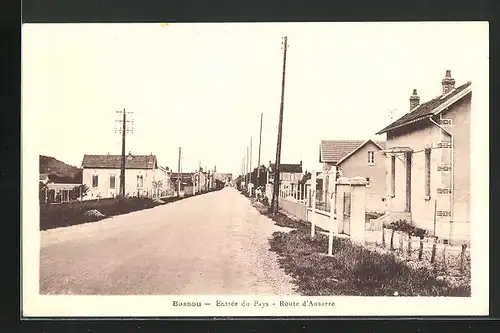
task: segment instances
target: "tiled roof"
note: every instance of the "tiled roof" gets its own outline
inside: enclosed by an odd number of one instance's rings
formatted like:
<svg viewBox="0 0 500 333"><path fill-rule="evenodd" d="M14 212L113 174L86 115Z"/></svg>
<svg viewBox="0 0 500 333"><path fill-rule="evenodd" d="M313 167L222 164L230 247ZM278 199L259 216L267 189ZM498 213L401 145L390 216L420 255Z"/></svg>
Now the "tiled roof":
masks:
<svg viewBox="0 0 500 333"><path fill-rule="evenodd" d="M368 140L322 140L320 147L320 163L326 162L327 163L336 163L363 145ZM383 149L385 148L385 141L372 141Z"/></svg>
<svg viewBox="0 0 500 333"><path fill-rule="evenodd" d="M443 97L439 96L431 100L421 104L414 110L406 114L378 132L376 134L381 134L398 127L404 126L415 121L422 119L428 118L433 115L433 111L441 105L448 101L471 85L471 82L467 82L460 86L448 94Z"/></svg>
<svg viewBox="0 0 500 333"><path fill-rule="evenodd" d="M280 172L287 173L302 173L302 165L300 164L280 164ZM270 164L270 169L271 171L275 169L275 164Z"/></svg>
<svg viewBox="0 0 500 333"><path fill-rule="evenodd" d="M82 163L82 168L96 168L117 169L121 168L122 155L84 155ZM132 155L130 154L126 156L125 169L152 169L156 167L156 155Z"/></svg>

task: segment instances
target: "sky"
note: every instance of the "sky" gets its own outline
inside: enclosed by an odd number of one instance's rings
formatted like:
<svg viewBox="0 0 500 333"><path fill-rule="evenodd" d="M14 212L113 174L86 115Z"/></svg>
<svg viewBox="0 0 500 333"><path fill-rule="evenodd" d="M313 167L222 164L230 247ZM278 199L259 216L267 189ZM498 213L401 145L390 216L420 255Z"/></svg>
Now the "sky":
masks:
<svg viewBox="0 0 500 333"><path fill-rule="evenodd" d="M252 166L257 167L260 117L263 113L261 165L275 162L283 64L282 36L288 36L281 163L303 163L304 170L320 169L318 148L321 140L368 139L385 140L374 134L389 123L389 109L395 119L410 111L409 98L414 88L423 102L441 94L441 82L446 70L450 70L458 85L478 78L477 65L488 60L488 25L484 23L427 22L423 23L217 23L127 24L24 24L22 31L22 121L36 122L39 133L23 133L24 143L37 148L39 154L51 156L80 168L84 154L121 154L121 136L115 133L117 110L133 111L134 132L127 136L126 151L135 154L156 154L159 164L177 170L178 147L182 146L182 172L194 171L200 165L222 172L241 173L243 160L252 138Z"/></svg>

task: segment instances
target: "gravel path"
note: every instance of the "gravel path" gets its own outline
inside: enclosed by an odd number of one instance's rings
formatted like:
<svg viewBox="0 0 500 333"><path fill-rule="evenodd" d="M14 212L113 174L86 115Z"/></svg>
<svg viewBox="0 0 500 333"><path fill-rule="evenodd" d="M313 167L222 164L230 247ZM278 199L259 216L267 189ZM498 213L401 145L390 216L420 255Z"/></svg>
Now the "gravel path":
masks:
<svg viewBox="0 0 500 333"><path fill-rule="evenodd" d="M295 293L291 279L279 267L275 253L270 251L268 240L275 229L274 224L266 217L258 213L249 201L232 188L226 189L153 208L103 220L99 222L41 232L40 273L40 294L96 294L105 295L134 294L187 295L191 294L244 295L290 295Z"/></svg>

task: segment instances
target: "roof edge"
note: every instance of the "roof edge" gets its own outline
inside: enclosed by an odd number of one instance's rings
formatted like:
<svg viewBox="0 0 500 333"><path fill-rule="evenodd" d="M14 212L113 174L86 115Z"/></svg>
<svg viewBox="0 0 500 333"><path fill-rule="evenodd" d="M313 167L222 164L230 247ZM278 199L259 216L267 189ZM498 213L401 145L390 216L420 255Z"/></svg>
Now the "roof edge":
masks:
<svg viewBox="0 0 500 333"><path fill-rule="evenodd" d="M375 134L379 135L388 132L388 131L403 127L421 120L428 119L442 112L450 106L460 100L467 95L472 91L472 83L473 82L469 81L463 84L465 85L467 84L469 85L456 95L451 98L447 101L432 109L430 113L424 116L420 117L408 122L392 127L389 125Z"/></svg>
<svg viewBox="0 0 500 333"><path fill-rule="evenodd" d="M379 149L383 150L383 148L371 139L368 139L359 146L343 157L336 163L337 165L340 164L351 156L361 148L367 144L369 142L371 142L376 145Z"/></svg>

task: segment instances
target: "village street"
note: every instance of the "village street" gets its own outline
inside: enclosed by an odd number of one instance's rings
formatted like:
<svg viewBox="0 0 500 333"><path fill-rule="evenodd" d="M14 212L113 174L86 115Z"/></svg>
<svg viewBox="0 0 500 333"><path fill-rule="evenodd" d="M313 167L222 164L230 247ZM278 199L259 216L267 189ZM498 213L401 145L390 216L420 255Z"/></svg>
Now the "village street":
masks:
<svg viewBox="0 0 500 333"><path fill-rule="evenodd" d="M136 294L149 295L156 294L187 295L191 294L258 295L284 295L293 293L293 287L288 276L279 267L275 253L270 251L268 240L275 229L273 223L254 209L248 200L232 187L219 191L140 211L107 219L97 222L41 232L40 273L40 294L96 294L103 295Z"/></svg>

